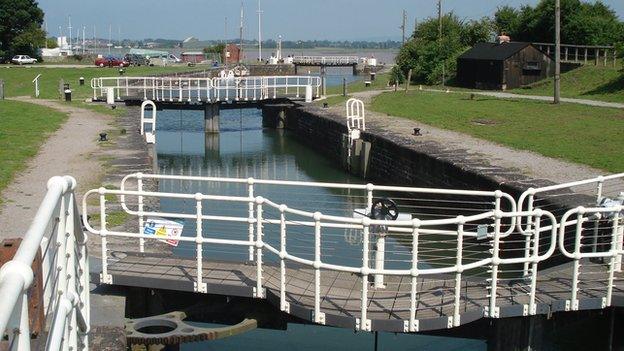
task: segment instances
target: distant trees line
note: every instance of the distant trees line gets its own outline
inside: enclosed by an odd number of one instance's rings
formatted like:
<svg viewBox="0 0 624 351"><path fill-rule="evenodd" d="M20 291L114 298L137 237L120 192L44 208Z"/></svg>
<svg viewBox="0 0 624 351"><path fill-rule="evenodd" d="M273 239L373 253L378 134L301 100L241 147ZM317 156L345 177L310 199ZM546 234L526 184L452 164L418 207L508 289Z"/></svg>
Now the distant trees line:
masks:
<svg viewBox="0 0 624 351"><path fill-rule="evenodd" d="M462 20L451 11L442 17L442 35L440 36L438 18L429 18L417 25L413 34L401 49L397 58L397 65L391 74L398 83L403 80L409 70L412 69L412 80L417 83L440 84L444 75L448 79L452 79L456 72L457 57L478 42L488 42L493 40L496 34L506 32L513 41L538 42L554 42L555 0L542 0L535 6L523 5L518 9L508 6L499 7L492 17L485 17L479 20ZM621 56L624 52L624 22L619 20L614 10L600 1L590 3L579 0L561 0L562 32L562 41L567 44L586 45L615 45Z"/></svg>

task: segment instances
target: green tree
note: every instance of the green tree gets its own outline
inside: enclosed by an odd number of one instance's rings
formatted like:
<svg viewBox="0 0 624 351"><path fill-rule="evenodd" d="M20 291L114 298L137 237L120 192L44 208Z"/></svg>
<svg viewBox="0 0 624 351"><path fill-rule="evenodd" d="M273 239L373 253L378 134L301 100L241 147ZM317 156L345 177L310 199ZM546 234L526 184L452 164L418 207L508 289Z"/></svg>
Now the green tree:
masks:
<svg viewBox="0 0 624 351"><path fill-rule="evenodd" d="M418 24L412 37L401 49L397 57L397 63L404 75L412 68L412 81L430 84L440 83L444 72L447 78L452 78L456 71L456 58L468 48L478 42L489 41L493 38L493 22L486 18L476 21L462 21L451 12L442 18L442 38L439 34L439 23L437 18L430 18Z"/></svg>
<svg viewBox="0 0 624 351"><path fill-rule="evenodd" d="M591 2L584 2L580 0L561 0L561 34L562 42L567 44L588 45L612 45L617 43L624 42L624 23L619 20L615 12L601 1ZM494 21L497 31L508 31L513 41L540 42L554 42L555 0L541 0L535 7L523 6L518 10L507 6L499 7L494 16Z"/></svg>
<svg viewBox="0 0 624 351"><path fill-rule="evenodd" d="M0 56L6 57L10 57L16 54L26 54L34 57L38 57L38 50L45 42L45 34L41 27L44 15L43 11L38 7L38 3L33 0L0 0Z"/></svg>
<svg viewBox="0 0 624 351"><path fill-rule="evenodd" d="M56 39L51 37L46 39L46 47L51 49L59 47Z"/></svg>

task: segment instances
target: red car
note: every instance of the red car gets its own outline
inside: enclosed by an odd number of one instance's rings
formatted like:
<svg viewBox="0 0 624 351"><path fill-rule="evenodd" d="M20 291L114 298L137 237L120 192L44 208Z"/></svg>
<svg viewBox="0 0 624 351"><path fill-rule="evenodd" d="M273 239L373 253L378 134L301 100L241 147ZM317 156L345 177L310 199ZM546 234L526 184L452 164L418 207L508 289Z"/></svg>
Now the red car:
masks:
<svg viewBox="0 0 624 351"><path fill-rule="evenodd" d="M120 58L113 57L111 56L112 57L107 57L97 58L95 61L95 65L99 67L128 67L131 63L127 61Z"/></svg>

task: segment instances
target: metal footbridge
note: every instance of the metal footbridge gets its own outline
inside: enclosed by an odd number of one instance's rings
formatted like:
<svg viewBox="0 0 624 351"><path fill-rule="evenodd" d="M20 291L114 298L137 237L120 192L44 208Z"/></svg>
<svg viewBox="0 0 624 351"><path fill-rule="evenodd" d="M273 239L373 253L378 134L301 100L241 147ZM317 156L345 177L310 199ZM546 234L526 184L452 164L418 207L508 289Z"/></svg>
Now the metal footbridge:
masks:
<svg viewBox="0 0 624 351"><path fill-rule="evenodd" d="M621 220L624 198L621 174L529 190L516 199L505 192L384 186L369 184L343 184L135 173L125 177L119 189L98 188L87 192L82 200L82 223L74 193L76 182L70 177L53 177L48 184L48 191L15 257L0 268L0 311L0 333L7 336L11 349L28 350L33 327L46 336L47 349L87 349L90 324L89 271L93 283L266 299L285 313L313 323L365 331L418 332L454 328L486 317L491 319L599 309L624 305L624 291L621 285L624 226ZM108 219L118 209L135 220L131 226L109 227ZM43 309L33 312L29 308L32 286L40 286ZM88 238L81 225L94 235L97 252L90 253L100 267L89 267ZM34 313L42 318L40 326L33 326ZM42 265L39 273L30 268L37 261ZM148 191L157 182L158 191Z"/></svg>
<svg viewBox="0 0 624 351"><path fill-rule="evenodd" d="M93 92L93 100L105 100L111 102L133 100L151 100L155 102L186 103L213 103L239 101L253 102L283 98L312 100L320 96L321 78L317 76L257 76L204 78L186 77L125 77L121 76L94 78L90 81Z"/></svg>

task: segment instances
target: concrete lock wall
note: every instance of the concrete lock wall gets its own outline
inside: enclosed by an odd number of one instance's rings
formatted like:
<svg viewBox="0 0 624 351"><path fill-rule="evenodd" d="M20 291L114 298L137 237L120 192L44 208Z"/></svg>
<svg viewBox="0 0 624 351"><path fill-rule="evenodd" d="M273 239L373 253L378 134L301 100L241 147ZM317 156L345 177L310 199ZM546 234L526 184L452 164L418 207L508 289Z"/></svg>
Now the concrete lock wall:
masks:
<svg viewBox="0 0 624 351"><path fill-rule="evenodd" d="M339 164L345 169L367 181L387 185L478 190L501 190L518 199L522 193L531 187L540 187L555 184L549 181L529 178L513 170L493 167L486 160L478 161L466 156L462 150L450 149L438 143L414 139L413 137L396 134L390 131L371 128L362 133L362 141L356 143L352 151L354 156L348 161L346 118L316 106L289 103L278 105L263 105L263 126L271 128L284 128L296 133L298 140ZM570 193L545 199L541 204L548 207L556 216L580 204L596 202L594 198ZM563 256L557 256L539 266L544 269L567 261ZM504 242L503 249L519 248L525 244L520 241L512 243Z"/></svg>

